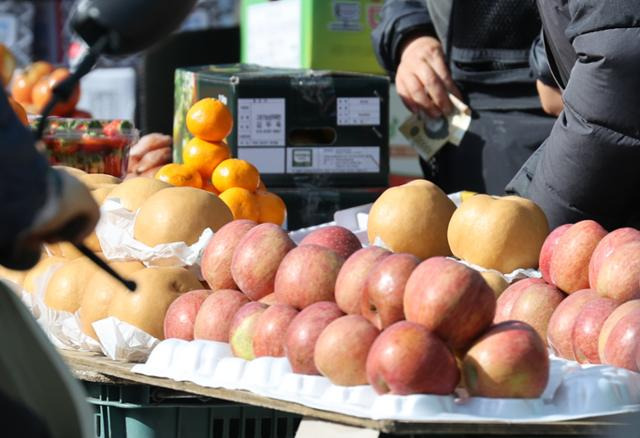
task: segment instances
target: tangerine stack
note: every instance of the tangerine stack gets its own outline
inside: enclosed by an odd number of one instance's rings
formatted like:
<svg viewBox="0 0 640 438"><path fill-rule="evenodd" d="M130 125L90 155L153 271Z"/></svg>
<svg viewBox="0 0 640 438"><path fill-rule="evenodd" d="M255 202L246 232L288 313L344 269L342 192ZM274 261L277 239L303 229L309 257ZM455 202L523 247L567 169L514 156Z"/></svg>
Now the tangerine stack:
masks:
<svg viewBox="0 0 640 438"><path fill-rule="evenodd" d="M248 219L261 223L268 222L280 225L284 222L286 210L285 204L279 196L267 191L255 166L245 160L233 158L225 139L230 133L233 127L233 118L231 112L220 100L213 98L203 98L191 106L186 117L186 124L189 131L194 137L188 142L182 153L183 164L173 163L164 166L156 173L156 178L177 186L189 186L204 189L217 195L231 210L235 219Z"/></svg>

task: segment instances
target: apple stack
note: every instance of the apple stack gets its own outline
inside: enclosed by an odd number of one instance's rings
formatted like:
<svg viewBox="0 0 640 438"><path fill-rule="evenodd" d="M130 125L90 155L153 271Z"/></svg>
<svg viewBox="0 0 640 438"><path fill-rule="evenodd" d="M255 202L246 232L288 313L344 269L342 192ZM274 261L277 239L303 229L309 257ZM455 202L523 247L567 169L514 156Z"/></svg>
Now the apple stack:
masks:
<svg viewBox="0 0 640 438"><path fill-rule="evenodd" d="M572 224L566 224L554 229L545 242L540 255L540 269L544 279L570 295L553 311L548 323L547 335L549 345L557 356L583 363L612 365L640 372L640 231L633 228L621 228L608 233L602 226L590 219Z"/></svg>
<svg viewBox="0 0 640 438"><path fill-rule="evenodd" d="M247 220L235 220L220 228L206 248L202 261L202 274L210 287L209 291L196 291L184 294L172 303L165 319L164 336L229 342L234 355L249 360L262 356L287 357L293 372L310 375L324 375L335 384L346 386L371 384L378 393L409 394L452 394L463 376L471 395L498 397L539 397L547 384L549 369L546 345L535 329L527 323L511 321L493 325L496 303L495 293L478 272L456 261L440 256L421 259L410 253L389 251L376 246L363 248L355 235L345 228L337 226L323 227L311 233L296 246L281 228L271 224L260 224ZM527 377L525 383L513 377L524 373Z"/></svg>

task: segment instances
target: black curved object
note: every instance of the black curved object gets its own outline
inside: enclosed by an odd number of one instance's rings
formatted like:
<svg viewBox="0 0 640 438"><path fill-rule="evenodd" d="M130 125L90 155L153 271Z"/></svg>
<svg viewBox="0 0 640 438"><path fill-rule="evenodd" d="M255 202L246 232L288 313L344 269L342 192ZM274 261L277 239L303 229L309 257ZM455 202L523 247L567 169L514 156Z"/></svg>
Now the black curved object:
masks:
<svg viewBox="0 0 640 438"><path fill-rule="evenodd" d="M107 35L108 42L102 53L110 55L126 55L141 51L164 38L177 29L193 8L197 0L78 0L71 15L71 27L89 46L93 46L101 37Z"/></svg>

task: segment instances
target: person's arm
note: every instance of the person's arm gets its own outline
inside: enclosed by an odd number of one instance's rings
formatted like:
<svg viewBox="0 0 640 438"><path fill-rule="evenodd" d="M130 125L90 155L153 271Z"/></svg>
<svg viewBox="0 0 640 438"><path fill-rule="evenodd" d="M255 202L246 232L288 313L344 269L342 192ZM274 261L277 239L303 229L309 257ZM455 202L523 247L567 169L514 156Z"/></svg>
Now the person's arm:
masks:
<svg viewBox="0 0 640 438"><path fill-rule="evenodd" d="M578 58L573 67L564 92L564 108L542 150L528 190L528 196L543 208L552 226L573 222L589 218L596 220L609 229L626 225L639 225L640 175L638 168L640 161L640 108L637 102L640 91L640 45L632 42L640 41L640 15L634 2L621 2L614 8L608 7L606 2L586 1L570 1L571 23L567 30Z"/></svg>
<svg viewBox="0 0 640 438"><path fill-rule="evenodd" d="M0 264L12 269L28 269L36 263L40 256L42 243L63 240L79 242L92 231L99 217L99 210L87 188L77 180L64 172L55 170L49 167L44 157L36 150L34 137L29 129L22 125L13 111L2 88L0 92L0 205L2 205L2 219L0 219Z"/></svg>
<svg viewBox="0 0 640 438"><path fill-rule="evenodd" d="M385 0L380 14L381 18L379 23L372 33L372 40L373 48L379 63L386 71L394 75L400 62L401 48L403 40L410 36L425 35L435 36L435 31L424 0Z"/></svg>
<svg viewBox="0 0 640 438"><path fill-rule="evenodd" d="M382 21L373 34L374 46L382 65L390 72L395 72L395 82L398 94L407 108L413 112L423 111L435 119L454 110L447 93L452 93L460 98L461 94L452 80L441 43L437 38L424 1L387 1L382 10Z"/></svg>
<svg viewBox="0 0 640 438"><path fill-rule="evenodd" d="M530 66L536 80L536 87L540 100L543 111L550 115L558 116L563 108L562 96L561 91L554 79L550 68L544 46L542 35L538 35L532 44L529 59Z"/></svg>

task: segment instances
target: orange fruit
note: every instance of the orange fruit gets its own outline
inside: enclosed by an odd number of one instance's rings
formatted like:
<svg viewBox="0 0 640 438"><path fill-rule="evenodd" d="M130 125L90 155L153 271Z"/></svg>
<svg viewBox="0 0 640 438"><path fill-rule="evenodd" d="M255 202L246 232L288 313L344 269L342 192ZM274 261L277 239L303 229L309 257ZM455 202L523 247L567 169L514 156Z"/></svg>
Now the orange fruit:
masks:
<svg viewBox="0 0 640 438"><path fill-rule="evenodd" d="M240 187L254 192L258 187L260 182L260 176L258 170L252 164L245 160L232 158L223 161L216 167L212 175L211 179L215 187L221 192L233 187Z"/></svg>
<svg viewBox="0 0 640 438"><path fill-rule="evenodd" d="M202 189L214 194L214 195L218 196L220 193L215 187L211 181L207 179L208 180L203 180L203 184Z"/></svg>
<svg viewBox="0 0 640 438"><path fill-rule="evenodd" d="M37 82L41 77L48 75L54 71L53 65L46 61L37 61L30 64L27 68L26 72L29 79L33 81L33 83Z"/></svg>
<svg viewBox="0 0 640 438"><path fill-rule="evenodd" d="M10 96L7 96L10 104L13 110L18 118L22 123L23 125L28 126L29 122L27 114L25 110L20 103L19 103L14 99Z"/></svg>
<svg viewBox="0 0 640 438"><path fill-rule="evenodd" d="M235 219L246 219L256 221L258 221L260 211L256 196L250 191L244 188L238 187L232 187L220 193L219 197L230 209Z"/></svg>
<svg viewBox="0 0 640 438"><path fill-rule="evenodd" d="M282 225L284 221L286 212L286 206L283 200L277 195L273 193L265 191L258 191L255 195L259 208L259 215L258 222L263 223L267 222Z"/></svg>
<svg viewBox="0 0 640 438"><path fill-rule="evenodd" d="M59 83L66 79L70 74L69 70L65 68L57 68L54 71L38 80L33 87L31 95L31 99L35 109L38 113L42 112L52 96L52 89ZM64 116L73 112L80 96L80 90L77 85L68 101L58 103L52 110L51 115Z"/></svg>
<svg viewBox="0 0 640 438"><path fill-rule="evenodd" d="M208 142L194 136L187 144L182 153L183 162L199 171L203 179L209 180L215 168L223 161L230 157L230 151L225 142Z"/></svg>
<svg viewBox="0 0 640 438"><path fill-rule="evenodd" d="M267 189L263 181L261 179L260 181L257 190L258 191L267 191Z"/></svg>
<svg viewBox="0 0 640 438"><path fill-rule="evenodd" d="M24 73L17 73L11 85L11 96L18 102L22 104L31 104L31 97L33 86L34 84L29 81L27 77Z"/></svg>
<svg viewBox="0 0 640 438"><path fill-rule="evenodd" d="M0 42L0 77L2 86L5 87L7 86L13 74L16 65L16 61L14 56L10 49L6 46Z"/></svg>
<svg viewBox="0 0 640 438"><path fill-rule="evenodd" d="M233 126L233 118L230 111L222 102L217 99L211 98L204 98L193 104L187 113L186 120L186 124L189 131L195 136L211 142L219 142L229 135Z"/></svg>
<svg viewBox="0 0 640 438"><path fill-rule="evenodd" d="M11 95L16 101L23 105L30 105L32 102L32 93L34 85L43 77L47 75L53 71L53 66L49 63L45 61L38 61L30 65L23 71L17 72L11 84Z"/></svg>
<svg viewBox="0 0 640 438"><path fill-rule="evenodd" d="M198 171L186 165L177 163L170 163L161 167L155 174L155 178L161 181L177 186L185 186L197 188L203 188L202 179Z"/></svg>

